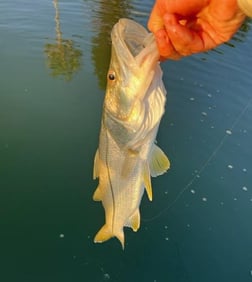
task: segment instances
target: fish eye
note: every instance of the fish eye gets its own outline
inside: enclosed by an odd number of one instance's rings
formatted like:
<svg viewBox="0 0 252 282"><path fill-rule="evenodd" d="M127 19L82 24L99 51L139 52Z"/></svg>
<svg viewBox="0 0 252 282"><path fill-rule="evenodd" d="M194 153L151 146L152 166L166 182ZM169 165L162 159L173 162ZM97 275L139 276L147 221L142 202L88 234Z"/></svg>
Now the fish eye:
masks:
<svg viewBox="0 0 252 282"><path fill-rule="evenodd" d="M108 73L108 78L109 80L114 81L116 78L115 72L112 71Z"/></svg>

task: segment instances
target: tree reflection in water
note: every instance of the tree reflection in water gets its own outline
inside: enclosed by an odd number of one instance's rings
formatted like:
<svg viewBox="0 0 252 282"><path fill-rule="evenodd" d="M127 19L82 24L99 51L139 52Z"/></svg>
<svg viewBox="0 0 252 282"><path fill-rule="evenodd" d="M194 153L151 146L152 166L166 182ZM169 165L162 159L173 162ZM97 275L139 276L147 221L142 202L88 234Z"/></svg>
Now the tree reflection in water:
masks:
<svg viewBox="0 0 252 282"><path fill-rule="evenodd" d="M69 39L63 39L61 30L60 25L60 18L59 13L58 0L54 0L53 2L55 9L56 34L56 43L50 43L46 44L44 50L47 57L47 62L48 66L51 70L51 75L54 77L60 76L64 77L66 81L70 81L75 73L79 70L81 65L81 61L82 51L74 47L74 42Z"/></svg>

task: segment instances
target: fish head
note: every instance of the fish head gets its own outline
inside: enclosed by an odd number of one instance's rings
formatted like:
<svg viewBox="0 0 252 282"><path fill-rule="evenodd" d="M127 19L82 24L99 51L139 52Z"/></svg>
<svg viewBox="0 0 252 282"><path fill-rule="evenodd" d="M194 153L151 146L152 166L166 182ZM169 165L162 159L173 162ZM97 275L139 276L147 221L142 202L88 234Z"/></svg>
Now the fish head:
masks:
<svg viewBox="0 0 252 282"><path fill-rule="evenodd" d="M128 19L120 19L114 26L111 33L112 45L110 66L107 76L107 86L105 100L105 109L115 118L123 121L128 120L126 121L137 119L141 110L141 104L153 79L156 68L158 64L159 55L155 40L153 35L147 31L144 27L133 21Z"/></svg>

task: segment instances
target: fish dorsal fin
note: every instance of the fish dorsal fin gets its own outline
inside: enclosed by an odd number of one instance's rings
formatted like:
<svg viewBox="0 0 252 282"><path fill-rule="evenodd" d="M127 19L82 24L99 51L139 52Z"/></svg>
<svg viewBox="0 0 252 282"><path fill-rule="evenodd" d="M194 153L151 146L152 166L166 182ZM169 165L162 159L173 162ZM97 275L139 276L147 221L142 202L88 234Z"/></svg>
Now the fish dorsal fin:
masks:
<svg viewBox="0 0 252 282"><path fill-rule="evenodd" d="M152 177L157 177L155 176L161 175L167 171L170 167L170 162L166 155L165 154L157 145L153 144L152 150L150 155L149 162L150 173Z"/></svg>
<svg viewBox="0 0 252 282"><path fill-rule="evenodd" d="M147 162L144 164L143 175L143 180L144 184L149 200L152 201L152 188L150 174L149 164Z"/></svg>
<svg viewBox="0 0 252 282"><path fill-rule="evenodd" d="M97 148L95 155L94 161L93 174L93 179L97 179L95 178L99 177L99 152Z"/></svg>
<svg viewBox="0 0 252 282"><path fill-rule="evenodd" d="M98 186L95 191L93 195L93 200L96 201L101 201L102 199L102 192L100 186Z"/></svg>
<svg viewBox="0 0 252 282"><path fill-rule="evenodd" d="M131 227L135 233L139 228L140 226L140 214L139 209L137 209L130 218L129 217L127 224L126 222L126 226Z"/></svg>

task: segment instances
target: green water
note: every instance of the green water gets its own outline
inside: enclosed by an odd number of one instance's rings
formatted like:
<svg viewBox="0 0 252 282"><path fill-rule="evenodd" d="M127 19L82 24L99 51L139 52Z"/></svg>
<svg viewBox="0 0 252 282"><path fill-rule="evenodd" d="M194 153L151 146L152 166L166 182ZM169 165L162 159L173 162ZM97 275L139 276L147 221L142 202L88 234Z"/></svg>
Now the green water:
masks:
<svg viewBox="0 0 252 282"><path fill-rule="evenodd" d="M171 160L171 170L165 175L153 180L154 199L151 204L144 195L141 207L142 223L137 234L126 228L126 244L124 253L118 241L113 239L103 244L93 244L93 237L104 221L104 213L100 203L92 202L92 195L97 184L92 178L93 157L97 146L107 69L110 57L109 40L111 27L120 17L130 17L145 25L153 1L88 1L59 1L57 6L51 1L13 1L1 0L0 5L0 234L0 281L7 282L73 281L166 282L252 281L252 174L251 170L252 112L251 46L252 40L251 23L247 23L231 42L213 51L174 62L170 61L163 63L164 80L168 93L166 112L159 129L158 142Z"/></svg>

